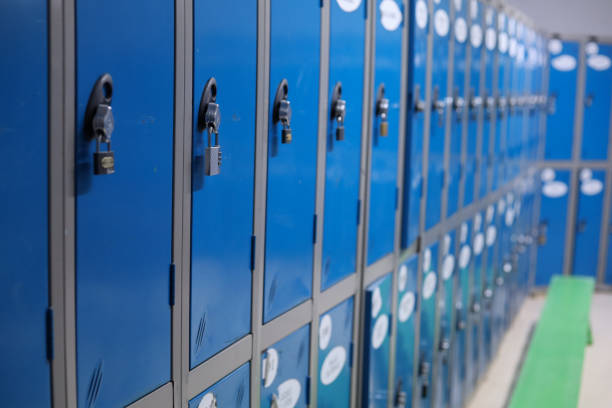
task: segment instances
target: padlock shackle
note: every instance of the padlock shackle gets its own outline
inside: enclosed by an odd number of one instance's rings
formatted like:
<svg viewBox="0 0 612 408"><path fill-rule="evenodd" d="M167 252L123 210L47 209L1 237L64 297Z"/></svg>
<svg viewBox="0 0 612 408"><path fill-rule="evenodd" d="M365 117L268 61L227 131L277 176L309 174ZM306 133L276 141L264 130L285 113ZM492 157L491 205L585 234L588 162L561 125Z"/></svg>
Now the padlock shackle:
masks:
<svg viewBox="0 0 612 408"><path fill-rule="evenodd" d="M198 131L201 132L207 130L205 118L207 109L209 103L216 103L217 87L216 79L213 77L209 78L204 87L202 92L198 111L197 124Z"/></svg>
<svg viewBox="0 0 612 408"><path fill-rule="evenodd" d="M91 91L85 113L84 130L86 137L90 140L96 137L93 127L93 119L99 106L103 104L110 106L112 102L113 92L113 81L112 76L108 73L103 73L96 81Z"/></svg>
<svg viewBox="0 0 612 408"><path fill-rule="evenodd" d="M277 88L273 105L272 119L274 124L278 123L280 120L280 109L281 101L288 99L289 89L288 83L287 79L283 78L279 84Z"/></svg>

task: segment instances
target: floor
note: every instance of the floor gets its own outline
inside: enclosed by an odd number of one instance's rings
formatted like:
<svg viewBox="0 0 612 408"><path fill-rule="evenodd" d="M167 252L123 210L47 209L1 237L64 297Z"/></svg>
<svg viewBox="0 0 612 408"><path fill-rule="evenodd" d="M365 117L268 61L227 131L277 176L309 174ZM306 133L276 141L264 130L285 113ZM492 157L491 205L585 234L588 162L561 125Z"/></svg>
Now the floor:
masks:
<svg viewBox="0 0 612 408"><path fill-rule="evenodd" d="M523 356L523 352L532 327L537 321L545 301L544 295L537 295L528 298L502 341L498 353L468 404L467 408L504 408L516 377L516 372ZM591 310L591 322L594 344L586 349L579 405L578 408L610 408L612 404L612 319L612 293L596 293L593 298Z"/></svg>

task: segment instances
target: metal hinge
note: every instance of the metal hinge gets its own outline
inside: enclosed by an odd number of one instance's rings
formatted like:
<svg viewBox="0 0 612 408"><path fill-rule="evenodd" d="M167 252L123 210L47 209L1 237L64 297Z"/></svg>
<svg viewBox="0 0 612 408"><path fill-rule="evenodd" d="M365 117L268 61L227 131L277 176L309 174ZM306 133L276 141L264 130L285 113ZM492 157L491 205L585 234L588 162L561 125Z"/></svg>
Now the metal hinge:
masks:
<svg viewBox="0 0 612 408"><path fill-rule="evenodd" d="M317 240L317 217L318 219L317 214L314 214L313 219L313 244L316 244Z"/></svg>
<svg viewBox="0 0 612 408"><path fill-rule="evenodd" d="M47 360L52 361L54 358L54 318L53 309L49 306L46 311L46 319L45 323L46 327L46 350Z"/></svg>
<svg viewBox="0 0 612 408"><path fill-rule="evenodd" d="M255 263L256 243L256 236L252 234L251 238L250 257L250 270L254 272L255 267Z"/></svg>
<svg viewBox="0 0 612 408"><path fill-rule="evenodd" d="M176 268L174 263L170 263L169 274L169 303L172 308L175 304L175 292L176 284L175 286L176 272Z"/></svg>

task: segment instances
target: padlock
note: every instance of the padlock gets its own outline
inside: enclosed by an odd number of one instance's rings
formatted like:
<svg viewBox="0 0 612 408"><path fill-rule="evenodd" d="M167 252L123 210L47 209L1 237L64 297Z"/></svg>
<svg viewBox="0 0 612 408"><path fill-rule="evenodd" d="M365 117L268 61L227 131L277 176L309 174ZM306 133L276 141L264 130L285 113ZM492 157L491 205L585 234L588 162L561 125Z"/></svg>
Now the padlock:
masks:
<svg viewBox="0 0 612 408"><path fill-rule="evenodd" d="M292 139L291 121L292 113L291 105L288 96L289 89L287 80L283 79L278 85L273 106L272 118L274 124L281 123L282 128L281 133L281 141L283 144L287 144L291 143Z"/></svg>
<svg viewBox="0 0 612 408"><path fill-rule="evenodd" d="M212 176L220 174L222 161L222 152L219 143L219 132L221 120L220 106L216 103L217 87L215 78L210 78L207 82L202 93L198 115L198 130L201 132L206 130L207 134L207 146L204 152L204 175ZM212 137L214 133L214 144L212 144Z"/></svg>
<svg viewBox="0 0 612 408"><path fill-rule="evenodd" d="M376 114L379 118L379 136L384 137L388 136L388 117L389 105L390 103L388 99L384 97L385 93L385 84L380 84L378 88L377 95L376 110Z"/></svg>
<svg viewBox="0 0 612 408"><path fill-rule="evenodd" d="M219 134L215 133L215 145L211 145L211 133L209 130L208 139L208 145L205 149L204 159L205 170L205 174L209 176L219 175L222 159L222 154L221 149L218 143L218 135Z"/></svg>
<svg viewBox="0 0 612 408"><path fill-rule="evenodd" d="M336 140L340 141L344 140L344 122L346 111L346 100L341 99L342 93L342 85L339 81L334 87L332 94L331 111L330 113L331 119L336 121Z"/></svg>
<svg viewBox="0 0 612 408"><path fill-rule="evenodd" d="M114 119L111 106L104 104L99 104L92 121L93 130L96 140L96 152L94 152L94 175L107 175L115 173L115 164L114 153L111 149L111 136L114 129ZM107 143L107 151L100 151L100 143Z"/></svg>
<svg viewBox="0 0 612 408"><path fill-rule="evenodd" d="M108 144L108 150L100 152L100 139L98 138L96 142L96 152L94 152L94 175L107 175L115 173L115 165L114 152L110 148L110 141Z"/></svg>

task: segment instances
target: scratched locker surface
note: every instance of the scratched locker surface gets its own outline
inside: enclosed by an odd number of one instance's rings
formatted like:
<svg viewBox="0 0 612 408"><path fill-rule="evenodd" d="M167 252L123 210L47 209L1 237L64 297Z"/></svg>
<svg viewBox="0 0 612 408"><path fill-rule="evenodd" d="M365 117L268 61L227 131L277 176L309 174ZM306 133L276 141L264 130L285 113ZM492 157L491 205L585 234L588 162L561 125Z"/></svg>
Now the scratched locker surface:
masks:
<svg viewBox="0 0 612 408"><path fill-rule="evenodd" d="M248 408L250 405L250 364L246 363L228 375L200 394L189 401L189 408L214 408L218 407L241 408Z"/></svg>
<svg viewBox="0 0 612 408"><path fill-rule="evenodd" d="M47 186L48 170L47 100L48 96L47 65L47 2L31 0L25 1L3 1L0 5L0 36L5 39L0 47L4 60L0 67L0 74L7 80L3 87L3 97L0 102L0 138L4 156L0 163L0 194L3 198L0 219L3 233L0 242L0 255L2 259L0 295L4 301L0 313L0 323L3 333L0 337L0 377L4 379L0 387L1 402L6 406L30 406L51 407L50 368L48 361L45 327L46 310L49 303Z"/></svg>
<svg viewBox="0 0 612 408"><path fill-rule="evenodd" d="M174 79L174 5L161 0L124 2L113 0L102 3L85 0L78 0L76 6L76 175L76 310L77 386L79 406L114 407L128 404L170 381L171 345L170 271L172 236L172 210ZM115 174L93 176L92 159L95 143L88 139L84 121L85 109L95 82L102 73L108 73L113 77L112 104L115 120L112 147L115 152ZM108 21L113 22L113 31L108 31Z"/></svg>

